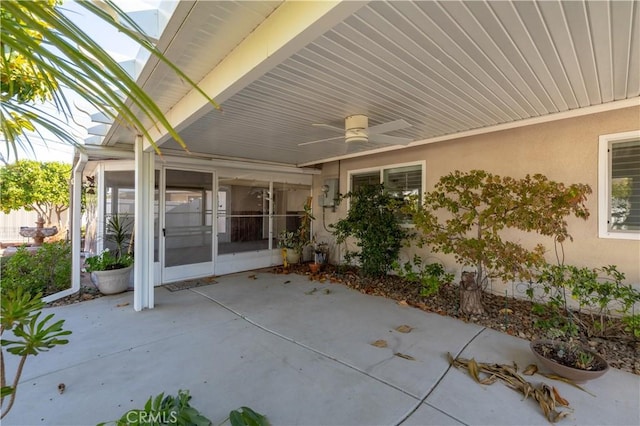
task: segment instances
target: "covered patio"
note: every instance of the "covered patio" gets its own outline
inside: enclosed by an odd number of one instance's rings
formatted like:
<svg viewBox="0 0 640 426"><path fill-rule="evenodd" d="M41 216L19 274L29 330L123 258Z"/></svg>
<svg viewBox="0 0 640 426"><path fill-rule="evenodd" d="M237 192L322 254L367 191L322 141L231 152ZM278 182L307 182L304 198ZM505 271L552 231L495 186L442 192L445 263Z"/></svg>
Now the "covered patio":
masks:
<svg viewBox="0 0 640 426"><path fill-rule="evenodd" d="M151 395L177 393L178 389L188 389L193 396L192 404L218 425L230 411L244 405L267 415L272 425L463 425L549 425L537 404L498 382L490 386L479 385L465 372L449 367L446 352L482 362L517 364L521 370L534 361L526 340L399 304L392 300L363 294L342 285L309 281L304 275L280 275L261 270L217 277L215 284L173 292L159 286L154 290L157 309L136 313L131 308L133 292L45 310L67 320L64 327L73 330L69 343L27 362L15 406L2 423L8 425L84 425L117 419L130 408L141 408ZM628 425L640 423L640 376L613 369L602 377L582 385L594 396L562 382L536 375L525 378L535 384L542 381L556 387L561 395L570 402L570 415L559 423L565 425ZM394 330L405 323L413 328L408 334ZM388 342L386 349L370 345L381 338ZM66 385L63 393L58 392L59 383ZM396 354L410 355L412 361Z"/></svg>
<svg viewBox="0 0 640 426"><path fill-rule="evenodd" d="M108 214L131 214L135 219L135 311L154 307L154 285L201 276L224 274L277 264L281 262L276 243L280 230L290 230L286 221L296 216L306 196L312 196L315 220L312 231L319 239L332 240L326 226L345 216L347 204L336 205L335 198L350 191L359 179L373 179L404 193L423 194L451 170L483 169L496 174L518 177L538 173L560 182L589 184L594 190L588 206L592 214L587 223L572 224L578 244L572 245L570 261L580 265L617 264L632 284L640 283L640 208L628 199L630 226L613 230L612 181L620 178L610 154L614 146L629 151L623 155L632 161L640 155L640 48L640 6L632 1L599 2L334 1L227 1L161 2L161 11L168 19L156 46L223 107L221 113L156 59L143 56L137 78L188 145L186 153L168 133L143 119L143 123L164 157L157 156L151 142L123 122L97 115L85 152L79 153L74 171L74 289L79 289L80 249L80 188L84 178L100 179L94 254L99 253ZM117 171L129 172L129 210L108 210L108 178ZM175 250L195 249L203 256L185 264L174 256ZM199 191L201 197L189 196L177 215L176 204L185 191ZM625 179L638 179L636 169L621 168ZM186 228L195 226L200 238L182 233ZM199 208L199 223L185 216ZM451 258L444 263L451 271L460 269ZM334 252L332 262L342 262L342 253ZM640 184L630 187L636 201ZM189 175L193 177L187 184L178 178Z"/></svg>

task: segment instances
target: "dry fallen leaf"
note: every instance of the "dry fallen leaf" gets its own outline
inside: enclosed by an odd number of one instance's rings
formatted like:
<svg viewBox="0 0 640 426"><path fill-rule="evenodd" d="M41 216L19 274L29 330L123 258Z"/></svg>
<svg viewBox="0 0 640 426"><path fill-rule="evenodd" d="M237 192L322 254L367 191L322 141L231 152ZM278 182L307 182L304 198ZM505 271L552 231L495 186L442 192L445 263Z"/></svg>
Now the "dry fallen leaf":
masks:
<svg viewBox="0 0 640 426"><path fill-rule="evenodd" d="M254 280L258 279L256 278L258 277L254 274L250 275L247 277Z"/></svg>
<svg viewBox="0 0 640 426"><path fill-rule="evenodd" d="M375 341L370 345L380 348L386 348L388 345L386 340L380 339Z"/></svg>
<svg viewBox="0 0 640 426"><path fill-rule="evenodd" d="M57 387L58 389L58 391L61 395L64 392L66 387L64 383L59 383Z"/></svg>
<svg viewBox="0 0 640 426"><path fill-rule="evenodd" d="M552 387L552 391L556 402L561 405L565 406L569 406L569 402L561 396L555 387Z"/></svg>
<svg viewBox="0 0 640 426"><path fill-rule="evenodd" d="M415 360L415 358L409 355L404 354L400 353L394 353L395 356L405 359L410 360Z"/></svg>
<svg viewBox="0 0 640 426"><path fill-rule="evenodd" d="M311 295L315 293L317 290L318 292L318 289L314 287L313 289L307 292L304 293L307 295Z"/></svg>
<svg viewBox="0 0 640 426"><path fill-rule="evenodd" d="M531 364L525 368L522 374L529 376L534 375L538 370L537 365L535 364Z"/></svg>
<svg viewBox="0 0 640 426"><path fill-rule="evenodd" d="M406 300L400 300L402 301L398 301L397 304L403 306L408 306L408 304Z"/></svg>
<svg viewBox="0 0 640 426"><path fill-rule="evenodd" d="M511 309L507 308L503 308L499 310L499 313L504 315L505 314L511 314L514 312Z"/></svg>
<svg viewBox="0 0 640 426"><path fill-rule="evenodd" d="M289 280L288 280L284 282L284 284L288 284L292 282Z"/></svg>
<svg viewBox="0 0 640 426"><path fill-rule="evenodd" d="M126 303L121 303L116 305L116 307L124 307L129 305L129 302L124 302Z"/></svg>
<svg viewBox="0 0 640 426"><path fill-rule="evenodd" d="M395 328L396 331L403 333L408 333L413 329L411 326L404 324L406 325L401 325Z"/></svg>

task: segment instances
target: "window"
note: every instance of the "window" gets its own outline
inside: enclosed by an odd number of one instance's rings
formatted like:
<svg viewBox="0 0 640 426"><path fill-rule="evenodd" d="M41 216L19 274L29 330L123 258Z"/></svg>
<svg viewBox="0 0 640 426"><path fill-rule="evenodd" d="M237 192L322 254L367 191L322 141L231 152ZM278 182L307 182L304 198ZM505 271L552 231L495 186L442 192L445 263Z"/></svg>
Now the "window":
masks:
<svg viewBox="0 0 640 426"><path fill-rule="evenodd" d="M421 199L424 186L424 162L417 163L394 165L382 168L353 171L349 173L350 190L354 191L366 185L377 185L383 182L385 190L399 199L405 199L410 196L415 195ZM410 217L401 217L402 222L410 222Z"/></svg>
<svg viewBox="0 0 640 426"><path fill-rule="evenodd" d="M385 189L402 198L412 195L422 196L423 182L424 178L423 174L424 168L422 163L417 164L403 165L396 165L388 167L356 171L350 172L350 190L354 191L363 186L384 183Z"/></svg>
<svg viewBox="0 0 640 426"><path fill-rule="evenodd" d="M628 132L601 136L599 144L599 234L600 238L640 239L640 131Z"/></svg>

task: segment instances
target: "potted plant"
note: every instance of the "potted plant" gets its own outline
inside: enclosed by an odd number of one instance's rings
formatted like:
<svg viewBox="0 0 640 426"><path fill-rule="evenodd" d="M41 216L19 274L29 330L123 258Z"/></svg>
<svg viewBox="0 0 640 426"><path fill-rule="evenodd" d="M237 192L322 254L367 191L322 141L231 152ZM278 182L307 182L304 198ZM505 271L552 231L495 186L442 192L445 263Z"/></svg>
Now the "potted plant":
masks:
<svg viewBox="0 0 640 426"><path fill-rule="evenodd" d="M279 236L278 245L282 250L283 262L286 268L288 264L296 264L299 262L303 246L300 241L299 232L297 231L285 231L287 230L281 232Z"/></svg>
<svg viewBox="0 0 640 426"><path fill-rule="evenodd" d="M558 375L571 380L577 383L581 383L601 376L608 371L609 366L605 359L596 353L586 348L578 341L570 337L566 339L566 334L563 330L553 329L548 332L550 339L536 339L530 342L530 347L533 353L543 366Z"/></svg>
<svg viewBox="0 0 640 426"><path fill-rule="evenodd" d="M301 219L299 227L294 231L283 230L279 235L278 245L282 250L283 263L286 268L288 264L296 264L300 262L304 248L310 244L311 221L315 219L311 213L311 206L312 198L308 197L303 206L303 212L300 218Z"/></svg>
<svg viewBox="0 0 640 426"><path fill-rule="evenodd" d="M131 270L133 267L133 256L130 252L131 244L127 242L126 224L118 215L114 215L109 220L107 224L107 240L113 242L116 246L114 251L106 249L98 255L86 259L86 270L91 273L92 280L96 285L101 293L106 295L120 293L127 290L129 285Z"/></svg>
<svg viewBox="0 0 640 426"><path fill-rule="evenodd" d="M315 273L322 269L322 266L327 263L328 257L328 243L324 242L316 242L314 238L312 245L314 256L314 261L308 265L312 273Z"/></svg>

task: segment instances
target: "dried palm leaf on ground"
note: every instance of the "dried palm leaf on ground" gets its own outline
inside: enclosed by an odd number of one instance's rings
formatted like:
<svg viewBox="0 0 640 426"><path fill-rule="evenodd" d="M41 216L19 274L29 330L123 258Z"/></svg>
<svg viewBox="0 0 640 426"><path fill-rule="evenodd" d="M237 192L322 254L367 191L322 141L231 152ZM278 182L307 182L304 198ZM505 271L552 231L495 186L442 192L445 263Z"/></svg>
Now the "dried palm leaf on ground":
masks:
<svg viewBox="0 0 640 426"><path fill-rule="evenodd" d="M579 385L573 381L564 377L553 374L550 374L538 373L545 377L550 379L555 380L561 381L571 385L584 392L594 397L596 397L597 396Z"/></svg>
<svg viewBox="0 0 640 426"><path fill-rule="evenodd" d="M524 399L531 398L535 399L538 403L548 421L554 423L568 415L571 411L562 411L558 410L559 406L567 407L569 405L568 401L561 397L559 393L555 387L551 387L544 383L541 383L536 386L524 379L521 375L517 373L517 365L478 363L474 359L454 358L448 353L449 364L459 369L466 369L474 380L481 384L490 385L499 379L509 387L523 394ZM481 378L481 374L486 375Z"/></svg>

